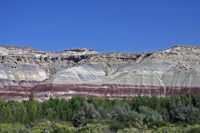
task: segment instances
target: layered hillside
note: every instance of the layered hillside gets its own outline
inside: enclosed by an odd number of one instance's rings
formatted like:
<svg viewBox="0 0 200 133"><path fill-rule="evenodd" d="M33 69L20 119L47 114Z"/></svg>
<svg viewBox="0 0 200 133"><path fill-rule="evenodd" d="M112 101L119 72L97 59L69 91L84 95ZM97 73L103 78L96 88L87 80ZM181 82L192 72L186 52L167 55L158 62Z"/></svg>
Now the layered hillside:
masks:
<svg viewBox="0 0 200 133"><path fill-rule="evenodd" d="M33 93L35 94L36 100L41 101L47 100L51 97L55 97L68 99L77 94L81 94L87 97L116 98L121 98L125 96L129 98L139 94L144 95L150 95L155 94L160 97L161 96L166 97L172 94L182 94L187 92L196 94L200 92L200 47L188 46L175 46L169 49L161 51L138 53L99 53L90 49L81 48L65 50L61 52L47 52L25 47L0 46L0 96L5 98L7 100L11 99L16 100L28 100L28 94Z"/></svg>

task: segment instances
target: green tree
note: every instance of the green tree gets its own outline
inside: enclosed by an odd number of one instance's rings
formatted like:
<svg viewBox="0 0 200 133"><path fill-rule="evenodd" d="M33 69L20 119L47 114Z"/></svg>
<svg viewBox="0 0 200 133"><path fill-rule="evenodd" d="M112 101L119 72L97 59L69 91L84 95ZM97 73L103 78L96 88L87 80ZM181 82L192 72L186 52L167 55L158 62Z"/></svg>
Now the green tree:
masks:
<svg viewBox="0 0 200 133"><path fill-rule="evenodd" d="M77 114L74 115L72 120L74 124L74 126L78 126L83 123L85 123L83 122L87 119L101 119L101 115L100 114L94 107L94 105L87 102L84 102L82 107L80 109Z"/></svg>
<svg viewBox="0 0 200 133"><path fill-rule="evenodd" d="M162 115L162 119L165 121L168 121L169 119L169 113L166 108L163 108L160 113Z"/></svg>
<svg viewBox="0 0 200 133"><path fill-rule="evenodd" d="M29 97L29 101L34 101L34 94L32 93L28 95Z"/></svg>
<svg viewBox="0 0 200 133"><path fill-rule="evenodd" d="M27 117L26 121L27 123L34 122L36 118L37 108L37 107L34 100L32 99L34 99L34 95L30 95L31 97L27 104Z"/></svg>
<svg viewBox="0 0 200 133"><path fill-rule="evenodd" d="M181 121L185 121L191 124L194 124L200 121L200 116L198 108L196 108L191 105L185 106L185 104L180 101L179 102L177 105L175 102L175 100L172 104L171 111L170 109L170 114L173 122L174 120L174 122Z"/></svg>
<svg viewBox="0 0 200 133"><path fill-rule="evenodd" d="M153 122L157 120L158 121L162 121L163 120L161 115L155 110L153 110L150 108L146 106L140 106L138 109L140 114L142 114L144 119L143 118L144 123L146 123Z"/></svg>
<svg viewBox="0 0 200 133"><path fill-rule="evenodd" d="M4 108L6 101L5 103L5 99L0 97L0 122L2 122L3 116L3 112Z"/></svg>

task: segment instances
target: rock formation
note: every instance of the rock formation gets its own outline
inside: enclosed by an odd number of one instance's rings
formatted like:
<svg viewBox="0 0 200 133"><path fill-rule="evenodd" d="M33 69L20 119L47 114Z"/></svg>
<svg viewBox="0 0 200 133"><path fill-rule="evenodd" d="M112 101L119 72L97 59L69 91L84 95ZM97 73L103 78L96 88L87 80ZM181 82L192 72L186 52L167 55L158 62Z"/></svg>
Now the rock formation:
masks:
<svg viewBox="0 0 200 133"><path fill-rule="evenodd" d="M173 94L182 94L187 92L196 94L200 92L200 47L196 46L175 46L169 49L161 51L138 53L98 53L95 51L90 49L80 48L65 50L61 52L52 52L38 51L38 50L26 47L0 46L0 96L7 100L11 99L20 101L29 99L27 94L34 93L36 100L41 101L47 100L51 97L55 97L68 99L77 94L81 94L86 97L117 98L121 98L124 96L131 98L138 94L145 95L150 95L155 94L159 97L167 97Z"/></svg>

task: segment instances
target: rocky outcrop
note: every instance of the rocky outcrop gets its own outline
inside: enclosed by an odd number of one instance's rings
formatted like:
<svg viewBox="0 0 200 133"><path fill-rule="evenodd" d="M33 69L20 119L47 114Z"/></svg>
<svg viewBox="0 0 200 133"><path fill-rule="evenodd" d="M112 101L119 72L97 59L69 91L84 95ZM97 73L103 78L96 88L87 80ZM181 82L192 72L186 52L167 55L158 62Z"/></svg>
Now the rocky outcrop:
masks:
<svg viewBox="0 0 200 133"><path fill-rule="evenodd" d="M167 50L141 53L97 53L96 51L83 48L80 48L65 50L61 52L52 52L38 51L38 50L26 47L0 46L0 96L4 97L7 101L8 99L19 100L28 99L28 94L33 93L38 101L42 101L46 100L50 97L55 97L68 99L77 94L81 94L87 97L116 98L121 98L124 96L131 98L138 94L145 95L150 95L155 94L159 97L167 97L173 94L182 94L186 92L197 94L200 90L200 47L188 46L175 46Z"/></svg>

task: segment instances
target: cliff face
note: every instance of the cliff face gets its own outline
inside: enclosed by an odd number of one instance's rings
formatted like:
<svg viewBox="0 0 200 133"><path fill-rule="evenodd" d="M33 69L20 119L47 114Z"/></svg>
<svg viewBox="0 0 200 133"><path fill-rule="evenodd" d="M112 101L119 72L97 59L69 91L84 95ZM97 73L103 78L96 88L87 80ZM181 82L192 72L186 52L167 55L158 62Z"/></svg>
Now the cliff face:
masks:
<svg viewBox="0 0 200 133"><path fill-rule="evenodd" d="M82 48L65 50L61 52L52 52L38 51L38 50L26 47L0 46L0 96L7 100L11 99L18 100L28 99L28 94L34 93L37 101L42 101L46 100L50 97L55 97L68 99L77 94L81 94L87 97L116 98L121 98L124 96L130 98L137 94L146 95L156 94L158 97L163 96L168 96L172 94L181 94L187 92L193 93L195 94L200 92L200 47L188 46L175 46L167 50L153 52L137 53L97 53L96 51Z"/></svg>

